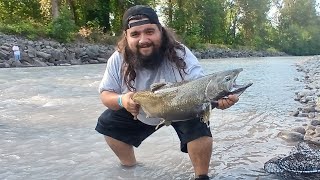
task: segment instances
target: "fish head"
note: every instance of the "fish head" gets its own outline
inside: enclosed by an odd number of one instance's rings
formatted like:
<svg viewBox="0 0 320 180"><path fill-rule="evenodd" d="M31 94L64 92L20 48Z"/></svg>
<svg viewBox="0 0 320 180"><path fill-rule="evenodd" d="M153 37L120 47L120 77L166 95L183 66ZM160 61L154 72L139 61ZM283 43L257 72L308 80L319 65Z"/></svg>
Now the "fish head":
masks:
<svg viewBox="0 0 320 180"><path fill-rule="evenodd" d="M212 74L205 90L206 98L211 101L215 101L231 94L241 95L246 89L252 85L252 83L250 83L243 85L239 85L235 82L238 76L243 69L241 68L237 68L239 69L235 69L224 71L219 72Z"/></svg>
<svg viewBox="0 0 320 180"><path fill-rule="evenodd" d="M164 103L163 104L164 100L163 99L167 96L162 96L162 94L158 94L151 91L138 91L140 92L135 92L132 97L132 99L135 103L139 104L142 109L144 113L140 112L139 114L146 114L148 118L159 117L161 117L161 114Z"/></svg>
<svg viewBox="0 0 320 180"><path fill-rule="evenodd" d="M135 92L132 97L132 100L136 103L140 104L144 104L148 102L150 102L150 98L151 100L154 95L155 94L149 91L141 91L139 92Z"/></svg>
<svg viewBox="0 0 320 180"><path fill-rule="evenodd" d="M167 96L160 93L155 93L151 91L138 91L140 92L135 92L132 97L131 97L134 102L140 105L144 108L155 108L159 107Z"/></svg>

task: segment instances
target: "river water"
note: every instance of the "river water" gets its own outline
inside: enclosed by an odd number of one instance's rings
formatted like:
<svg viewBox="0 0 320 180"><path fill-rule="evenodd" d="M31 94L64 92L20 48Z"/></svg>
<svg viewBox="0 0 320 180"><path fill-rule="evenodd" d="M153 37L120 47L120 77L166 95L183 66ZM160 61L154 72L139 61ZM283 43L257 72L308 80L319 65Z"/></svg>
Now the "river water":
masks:
<svg viewBox="0 0 320 180"><path fill-rule="evenodd" d="M164 127L151 136L135 151L139 164L133 168L125 168L119 165L117 158L106 145L103 137L94 130L98 116L105 108L100 102L97 88L105 68L105 64L97 65L67 66L38 68L22 68L0 69L0 179L14 180L19 179L107 179L136 180L144 179L153 180L184 180L193 178L193 169L187 154L181 153L179 149L179 140L172 127ZM212 179L277 179L273 176L263 172L263 166L266 161L280 154L285 154L289 152L292 146L276 136L279 131L288 128L301 125L305 120L290 116L288 112L296 110L299 104L293 100L295 92L303 88L303 84L293 79L303 75L296 71L295 64L301 62L306 57L268 57L266 58L251 58L200 60L206 73L222 70L241 67L245 70L238 77L238 85L247 82L253 82L252 86L245 91L237 104L226 110L213 110L211 116L211 128L213 135L214 145L209 174Z"/></svg>

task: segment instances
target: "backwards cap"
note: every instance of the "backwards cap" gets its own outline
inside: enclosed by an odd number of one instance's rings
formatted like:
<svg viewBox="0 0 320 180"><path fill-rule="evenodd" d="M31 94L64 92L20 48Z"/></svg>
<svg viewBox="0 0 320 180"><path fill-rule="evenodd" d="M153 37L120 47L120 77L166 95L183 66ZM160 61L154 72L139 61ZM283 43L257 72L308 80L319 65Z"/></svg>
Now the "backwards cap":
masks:
<svg viewBox="0 0 320 180"><path fill-rule="evenodd" d="M141 5L137 5L132 7L131 7L124 13L122 22L123 30L126 30L133 26L135 26L134 25L129 24L130 18L137 15L142 15L146 16L149 20L147 20L142 23L139 23L135 25L149 24L160 24L158 17L155 11L151 8L147 6Z"/></svg>

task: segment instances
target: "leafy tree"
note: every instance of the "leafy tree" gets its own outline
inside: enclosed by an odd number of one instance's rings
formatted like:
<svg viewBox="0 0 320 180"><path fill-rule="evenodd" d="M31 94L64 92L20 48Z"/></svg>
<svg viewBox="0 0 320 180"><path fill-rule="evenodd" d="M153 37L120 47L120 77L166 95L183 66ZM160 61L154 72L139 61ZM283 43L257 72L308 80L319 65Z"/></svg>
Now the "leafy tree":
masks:
<svg viewBox="0 0 320 180"><path fill-rule="evenodd" d="M119 35L122 31L122 18L125 11L130 7L136 5L154 5L154 4L152 0L110 0L111 5L111 28L113 32L117 35Z"/></svg>
<svg viewBox="0 0 320 180"><path fill-rule="evenodd" d="M237 46L241 45L248 46L258 49L265 49L275 47L290 54L299 55L307 55L320 54L320 14L316 10L317 5L315 0L164 0L160 1L148 0L22 0L0 0L0 31L3 32L24 35L30 38L34 38L38 36L48 35L55 38L60 41L70 41L73 37L74 33L80 29L86 35L91 33L93 35L89 39L93 41L103 39L98 36L104 36L104 39L108 39L111 34L118 36L122 31L122 17L125 10L134 5L141 4L148 5L156 9L161 21L167 26L172 28L178 35L182 41L192 48L201 48L205 44L223 44ZM268 12L271 6L276 7L277 10L273 19L268 19L269 15Z"/></svg>
<svg viewBox="0 0 320 180"><path fill-rule="evenodd" d="M11 24L19 22L22 20L26 19L40 21L42 20L42 16L41 13L39 0L23 0L25 1L17 0L0 0L0 21L3 22Z"/></svg>
<svg viewBox="0 0 320 180"><path fill-rule="evenodd" d="M224 5L222 0L203 0L202 5L198 10L203 13L201 13L201 17L199 23L202 28L201 27L201 32L200 34L203 39L204 42L215 44L218 43L220 44L224 42L224 34L225 22L226 14L224 10Z"/></svg>
<svg viewBox="0 0 320 180"><path fill-rule="evenodd" d="M260 48L265 45L264 39L268 37L268 35L266 29L268 27L267 14L270 8L270 1L268 0L236 0L236 4L238 5L240 10L239 19L239 30L241 34L243 37L243 44L241 45L252 46L260 46Z"/></svg>
<svg viewBox="0 0 320 180"><path fill-rule="evenodd" d="M180 35L185 43L192 47L196 46L200 43L219 43L223 42L224 15L223 1L219 0L183 0L169 0L164 3L162 11L165 17L165 23L176 31L178 35Z"/></svg>
<svg viewBox="0 0 320 180"><path fill-rule="evenodd" d="M98 27L96 28L101 28L106 32L111 30L110 27L110 17L111 7L110 0L94 0L90 1L86 0L69 0L69 1L68 5L72 8L70 8L73 12L74 19L77 26L86 26L89 24L93 24Z"/></svg>
<svg viewBox="0 0 320 180"><path fill-rule="evenodd" d="M299 55L307 55L320 54L319 43L320 39L319 38L320 21L315 8L316 6L316 0L284 0L281 7L280 11L279 20L279 28L278 26L279 36L278 47L282 50L290 54Z"/></svg>
<svg viewBox="0 0 320 180"><path fill-rule="evenodd" d="M239 40L239 37L237 32L240 27L239 26L239 20L241 11L240 10L240 6L236 4L236 1L232 0L226 0L225 3L225 11L226 15L225 20L225 26L224 30L225 32L224 43L227 44L231 45L232 44L238 44Z"/></svg>
<svg viewBox="0 0 320 180"><path fill-rule="evenodd" d="M73 40L75 29L76 31L76 27L74 22L71 17L71 13L66 6L62 6L61 10L60 8L59 16L52 21L53 22L49 24L49 35L57 40L61 42L69 42Z"/></svg>

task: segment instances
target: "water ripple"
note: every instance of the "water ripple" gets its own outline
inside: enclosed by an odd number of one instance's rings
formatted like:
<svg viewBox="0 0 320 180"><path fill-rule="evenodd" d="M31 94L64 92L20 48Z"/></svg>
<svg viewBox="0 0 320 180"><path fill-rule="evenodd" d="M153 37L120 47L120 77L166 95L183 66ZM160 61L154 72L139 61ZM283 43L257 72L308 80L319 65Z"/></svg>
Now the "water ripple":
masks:
<svg viewBox="0 0 320 180"><path fill-rule="evenodd" d="M179 140L172 127L164 127L142 143L136 151L136 155L139 162L138 166L131 168L122 167L113 153L107 146L102 136L93 130L100 114L105 108L100 102L97 88L104 72L105 65L85 65L82 66L34 68L0 69L0 167L0 179L116 179L134 180L147 179L165 180L169 179L184 180L193 178L193 168L190 162L188 155L180 152ZM234 106L226 110L213 110L210 123L214 141L214 145L209 175L214 179L274 179L276 178L264 173L263 166L264 162L277 155L288 151L291 147L275 136L280 129L290 127L301 122L288 115L289 111L294 109L299 105L293 100L294 92L303 86L293 79L300 75L295 69L294 64L301 59L297 57L274 57L272 58L249 58L210 60L200 60L207 73L227 69L243 67L244 71L239 75L238 82L253 82L252 86L242 95L239 102Z"/></svg>

